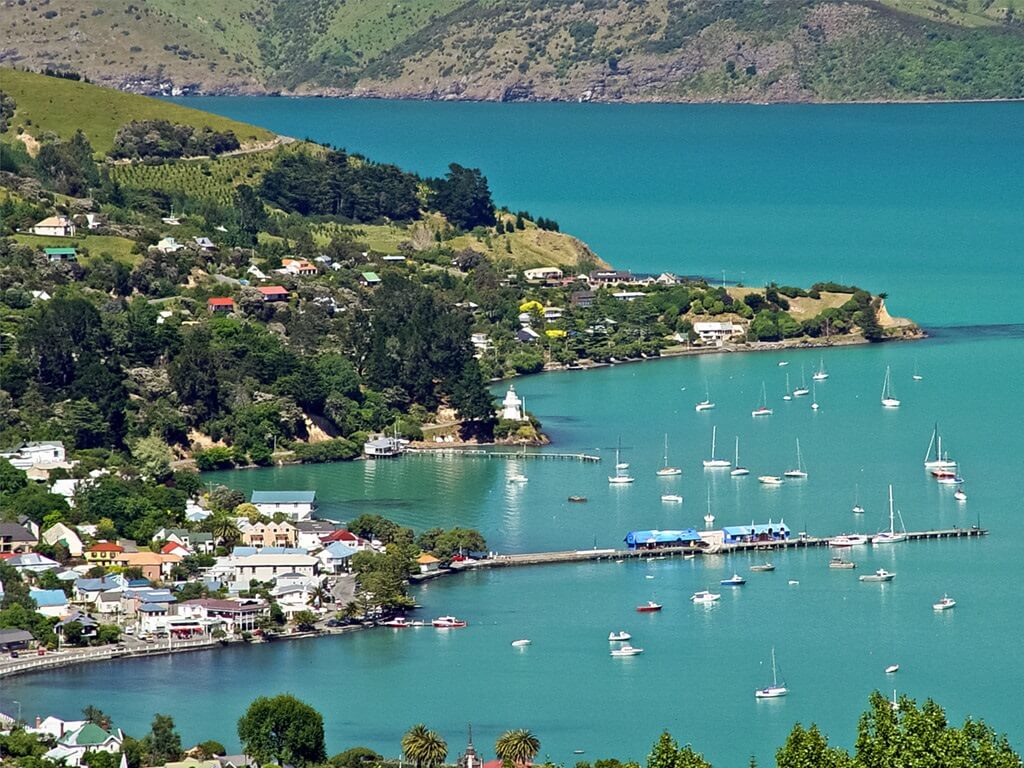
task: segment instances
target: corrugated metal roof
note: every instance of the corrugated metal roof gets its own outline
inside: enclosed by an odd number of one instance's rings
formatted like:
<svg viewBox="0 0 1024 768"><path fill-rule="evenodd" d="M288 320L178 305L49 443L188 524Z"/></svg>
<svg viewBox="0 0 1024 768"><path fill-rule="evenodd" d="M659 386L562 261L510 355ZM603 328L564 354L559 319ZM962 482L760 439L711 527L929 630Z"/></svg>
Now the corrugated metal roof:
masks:
<svg viewBox="0 0 1024 768"><path fill-rule="evenodd" d="M259 491L253 490L251 496L251 502L255 504L262 503L313 503L315 499L315 491Z"/></svg>
<svg viewBox="0 0 1024 768"><path fill-rule="evenodd" d="M699 534L694 528L679 530L646 530L629 532L625 538L626 544L635 545L658 543L663 544L682 543L702 540Z"/></svg>

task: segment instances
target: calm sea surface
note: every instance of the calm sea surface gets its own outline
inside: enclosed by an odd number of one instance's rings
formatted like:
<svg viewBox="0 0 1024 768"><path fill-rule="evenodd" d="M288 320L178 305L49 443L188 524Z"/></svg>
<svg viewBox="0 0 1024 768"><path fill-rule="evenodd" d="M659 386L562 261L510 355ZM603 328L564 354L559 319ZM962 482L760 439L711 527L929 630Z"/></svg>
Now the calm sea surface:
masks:
<svg viewBox="0 0 1024 768"><path fill-rule="evenodd" d="M331 751L362 743L396 756L402 731L420 720L441 731L454 754L462 749L466 722L473 721L477 745L488 745L506 727L530 727L542 739L541 755L571 765L577 756L643 758L662 727L705 753L719 768L743 765L752 753L766 765L794 722L816 722L837 743L849 746L871 689L937 699L954 721L981 716L1024 749L1024 671L1018 661L1024 626L1019 590L1024 571L1016 538L1024 495L1020 401L1024 359L1024 325L1009 325L1022 288L1024 158L1012 149L1024 126L1022 105L887 107L621 107L206 99L187 102L301 137L307 135L433 174L444 170L440 157L483 167L501 202L553 216L618 266L739 277L752 284L770 277L801 284L832 277L890 291L890 309L923 322L934 335L926 342L850 349L681 359L519 379L516 385L561 450L602 454L601 465L421 457L210 475L242 489L316 489L322 515L341 519L376 511L419 529L459 524L481 528L493 549L506 552L617 546L629 529L701 526L709 501L718 526L779 519L811 534L876 531L886 525L886 486L891 483L908 530L981 524L992 531L986 539L912 543L855 551L856 572L829 571L826 550L777 554L775 573L750 574L748 556L542 567L469 574L416 589L426 617L452 612L472 622L465 631L375 631L340 637L79 668L2 681L0 709L20 700L25 713L72 715L87 703L98 704L129 732L143 734L154 711L172 713L187 742L212 737L231 743L237 718L255 695L291 690L324 712ZM969 501L960 505L922 470L922 461L935 420L966 480ZM736 436L751 476L739 479L701 469L717 424L719 456L732 458ZM822 357L831 377L815 389L821 410L812 413L809 398L784 402L785 376L808 379ZM737 571L750 579L708 610L691 605L688 597ZM773 645L791 695L779 701L755 702L752 691L770 680L768 660ZM771 490L755 479L794 466L798 438L810 477ZM606 636L621 627L647 652L633 659L610 659ZM637 482L622 489L607 484L618 439ZM665 433L682 478L656 479ZM888 365L902 408L884 412L878 398ZM891 584L860 584L856 576L882 566L899 574ZM763 382L776 414L769 419L751 419ZM937 614L930 605L946 591L959 601L955 610ZM666 605L661 615L638 615L633 607L651 598ZM718 408L696 414L706 384ZM684 495L683 505L662 504L666 491ZM506 482L514 470L529 475L526 485ZM509 647L521 636L534 640L525 650ZM569 494L586 495L588 504L567 504ZM887 678L883 667L899 662L901 671ZM850 514L856 497L867 513Z"/></svg>

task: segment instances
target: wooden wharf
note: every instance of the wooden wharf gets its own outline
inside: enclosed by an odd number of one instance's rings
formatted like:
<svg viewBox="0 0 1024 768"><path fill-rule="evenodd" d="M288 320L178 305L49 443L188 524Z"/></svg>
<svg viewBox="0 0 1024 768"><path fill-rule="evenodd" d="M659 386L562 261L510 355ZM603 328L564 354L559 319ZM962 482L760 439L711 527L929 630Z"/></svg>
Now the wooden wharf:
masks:
<svg viewBox="0 0 1024 768"><path fill-rule="evenodd" d="M451 448L439 447L437 448L408 448L404 453L421 455L460 456L472 458L516 460L522 459L533 460L567 460L588 463L599 463L602 457L583 453L533 452L521 452L490 450L479 448L472 449L466 448Z"/></svg>

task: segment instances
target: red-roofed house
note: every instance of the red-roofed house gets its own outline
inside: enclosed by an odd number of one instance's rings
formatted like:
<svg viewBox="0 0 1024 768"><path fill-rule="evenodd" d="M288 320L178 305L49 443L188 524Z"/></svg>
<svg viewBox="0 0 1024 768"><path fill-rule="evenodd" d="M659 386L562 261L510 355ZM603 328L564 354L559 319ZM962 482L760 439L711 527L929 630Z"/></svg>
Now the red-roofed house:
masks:
<svg viewBox="0 0 1024 768"><path fill-rule="evenodd" d="M282 261L282 266L284 270L290 273L300 275L316 275L318 271L316 266L307 260L302 258L284 258Z"/></svg>
<svg viewBox="0 0 1024 768"><path fill-rule="evenodd" d="M112 565L118 557L124 553L124 548L119 545L109 542L99 542L85 550L84 555L88 563L99 565Z"/></svg>
<svg viewBox="0 0 1024 768"><path fill-rule="evenodd" d="M233 299L229 297L214 297L208 299L207 306L208 311L212 313L232 313L235 309L235 303Z"/></svg>
<svg viewBox="0 0 1024 768"><path fill-rule="evenodd" d="M176 555L183 558L188 556L191 554L189 550L181 544L176 541L168 541L163 546L160 553L166 555Z"/></svg>
<svg viewBox="0 0 1024 768"><path fill-rule="evenodd" d="M351 548L359 550L363 550L372 548L370 542L362 538L347 530L342 529L336 530L320 538L325 546L335 542L340 542Z"/></svg>
<svg viewBox="0 0 1024 768"><path fill-rule="evenodd" d="M262 286L257 288L263 297L264 301L287 301L289 298L289 293L283 286Z"/></svg>

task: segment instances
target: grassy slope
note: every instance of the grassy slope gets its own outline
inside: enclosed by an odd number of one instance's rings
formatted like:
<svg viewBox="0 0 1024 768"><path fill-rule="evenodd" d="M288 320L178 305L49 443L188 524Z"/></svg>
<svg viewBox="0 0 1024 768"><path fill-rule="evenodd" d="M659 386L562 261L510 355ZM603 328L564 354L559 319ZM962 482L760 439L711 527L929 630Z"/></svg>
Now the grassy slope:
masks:
<svg viewBox="0 0 1024 768"><path fill-rule="evenodd" d="M8 69L0 69L0 89L15 99L16 109L8 136L21 127L30 135L37 136L46 130L67 138L79 127L85 132L96 152L105 152L110 149L116 130L131 120L162 119L192 126L234 131L242 143L272 139L274 135L267 130L148 97L129 94L89 84Z"/></svg>
<svg viewBox="0 0 1024 768"><path fill-rule="evenodd" d="M129 239L115 236L95 235L87 235L68 238L17 234L12 237L18 243L39 248L75 247L81 249L87 249L89 253L78 258L87 263L90 258L107 254L116 260L129 265L133 265L142 259L138 254L131 253L135 243Z"/></svg>

